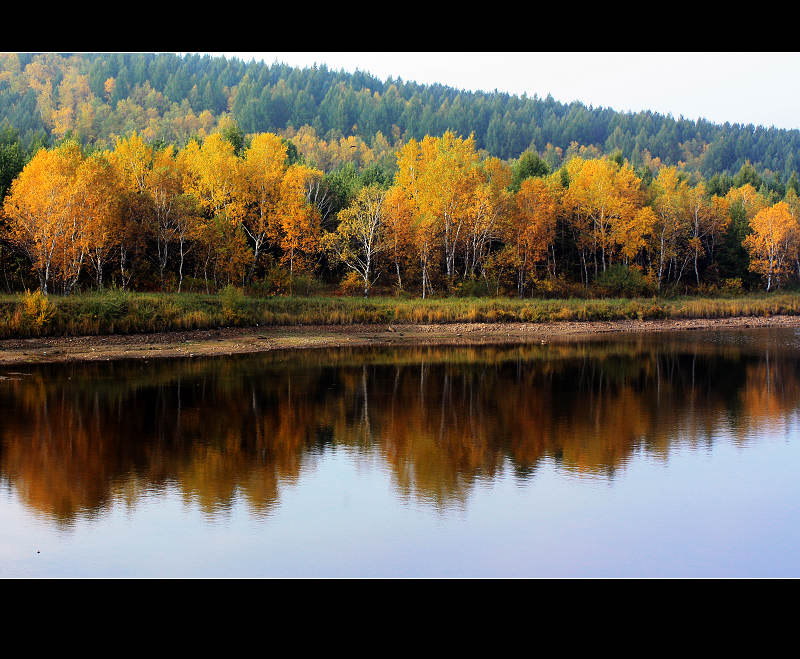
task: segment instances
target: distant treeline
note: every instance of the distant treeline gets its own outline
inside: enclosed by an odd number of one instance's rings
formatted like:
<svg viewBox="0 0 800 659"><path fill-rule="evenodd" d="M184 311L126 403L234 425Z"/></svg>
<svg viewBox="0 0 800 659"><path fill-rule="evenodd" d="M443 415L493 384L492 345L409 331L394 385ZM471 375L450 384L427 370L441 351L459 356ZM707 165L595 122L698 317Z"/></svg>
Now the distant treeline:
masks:
<svg viewBox="0 0 800 659"><path fill-rule="evenodd" d="M422 85L397 79L382 80L363 72L332 71L325 67L303 68L198 55L152 54L0 54L0 117L19 133L24 151L36 144L51 145L67 136L77 137L86 145L110 148L115 137L138 132L148 140L184 146L191 138L210 135L222 115L231 114L245 133L297 131L304 127L328 142L355 136L374 149L374 140L387 141L393 146L429 135L439 136L449 130L462 135L474 133L476 148L505 160L518 157L526 150L536 151L555 170L583 146L594 156L619 154L635 167L657 168L660 164L675 165L704 176L733 175L748 161L773 190L781 188L800 167L800 131L747 125L684 120L649 112L627 113L546 98L518 96L505 93L467 92L443 85Z"/></svg>

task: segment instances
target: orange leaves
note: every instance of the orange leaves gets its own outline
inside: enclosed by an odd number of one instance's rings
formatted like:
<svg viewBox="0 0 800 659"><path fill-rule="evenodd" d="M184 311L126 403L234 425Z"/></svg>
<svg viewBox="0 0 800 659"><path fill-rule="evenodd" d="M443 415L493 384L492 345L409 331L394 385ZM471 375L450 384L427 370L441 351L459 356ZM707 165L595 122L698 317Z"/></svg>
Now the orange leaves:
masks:
<svg viewBox="0 0 800 659"><path fill-rule="evenodd" d="M730 207L738 205L744 210L747 219L750 220L761 210L765 208L769 205L766 199L756 190L752 184L748 183L738 188L732 188L727 194L725 199Z"/></svg>
<svg viewBox="0 0 800 659"><path fill-rule="evenodd" d="M242 173L247 205L247 211L244 218L244 226L250 236L255 240L265 235L269 228L270 222L274 222L281 204L281 186L287 167L287 147L279 136L272 134L259 134L254 136L250 145L245 152Z"/></svg>
<svg viewBox="0 0 800 659"><path fill-rule="evenodd" d="M620 251L627 260L633 261L639 252L647 247L646 238L652 234L657 221L656 214L649 205L636 209L635 213L623 217L615 225L613 231L613 239L620 247Z"/></svg>
<svg viewBox="0 0 800 659"><path fill-rule="evenodd" d="M384 202L386 194L378 185L363 187L350 207L339 212L339 224L335 232L327 234L324 241L334 258L353 270L362 279L364 297L368 296L369 290L374 282L373 275L375 257L389 247L385 234L384 220L385 216Z"/></svg>
<svg viewBox="0 0 800 659"><path fill-rule="evenodd" d="M145 191L147 173L152 163L153 155L153 149L134 131L129 138L116 139L114 151L110 154L110 159L119 173L121 183L127 190L140 193Z"/></svg>
<svg viewBox="0 0 800 659"><path fill-rule="evenodd" d="M41 149L14 182L4 205L4 212L9 220L11 240L26 252L39 275L41 291L47 292L50 279L54 276L59 277L67 293L77 280L87 253L92 249L105 248L113 238L113 225L116 217L117 181L113 168L105 154L99 153L84 159L79 146L73 142L69 142L51 151Z"/></svg>
<svg viewBox="0 0 800 659"><path fill-rule="evenodd" d="M555 236L557 205L557 199L551 186L543 178L528 178L523 181L515 199L516 205L509 240L519 248L520 252L526 252L532 260L539 260L546 254Z"/></svg>
<svg viewBox="0 0 800 659"><path fill-rule="evenodd" d="M170 256L169 244L177 241L179 249L179 277L182 272L186 241L198 241L203 248L204 273L210 263L229 279L239 272L243 261L251 260L251 277L265 242L270 240L284 250L283 261L288 263L291 271L319 249L319 215L310 199L311 191L321 180L322 171L300 165L288 167L286 142L275 134L255 134L239 155L230 140L216 132L199 143L193 140L177 153L170 147L155 151L134 133L130 138L118 141L114 162L127 187L138 192L146 198L151 218L150 231L155 238L162 277ZM229 132L236 127L227 122ZM248 245L246 237L250 238L253 249Z"/></svg>
<svg viewBox="0 0 800 659"><path fill-rule="evenodd" d="M328 261L332 268L372 253L359 270L368 289L376 273L393 265L400 290L405 276L424 291L454 292L460 280L486 280L497 293L513 291L512 274L516 270L518 294L525 294L544 267L549 278L568 277L589 285L607 268L620 262L661 283L684 284L693 265L698 287L703 273L711 283L745 267L740 249L732 258L731 240L751 222L755 231L747 246L755 269L779 281L788 270L795 243L772 236L765 196L748 183L723 197L709 195L705 184L675 167L660 167L655 178L642 180L628 163L617 159L573 156L562 169L542 179L542 170L512 177L512 165L477 150L475 139L447 133L398 146L394 183L382 196L380 226L385 235L385 250L345 232L349 222L367 218L358 201L338 217L342 225L339 260ZM171 271L190 276L253 283L265 252L293 270L317 265L322 245L322 226L335 233L334 211L372 181L385 186L388 172L382 166L360 172L354 169L328 174L307 164L288 165L297 153L290 142L276 134L244 135L230 117L221 123L222 131L182 147L154 148L148 132L117 139L114 150L86 158L76 142L38 153L15 183L5 205L11 241L29 255L46 288L48 278L76 282L86 258L95 264L100 284L102 261L112 248L124 284L134 270L144 273L138 286L153 287L155 269L140 266L157 258L163 287L171 287ZM62 92L73 100L61 107L85 112L84 79L77 72L64 80ZM312 130L303 129L290 136L295 144L318 145ZM358 139L341 137L340 148L367 153ZM800 218L800 202L792 190L786 198L790 214ZM715 246L725 254L714 269ZM250 273L238 281L247 260ZM391 148L383 137L380 149ZM29 73L37 81L36 66Z"/></svg>
<svg viewBox="0 0 800 659"><path fill-rule="evenodd" d="M313 127L306 125L296 131L288 130L283 134L289 137L306 161L314 164L324 171L331 171L347 163L352 163L359 168L367 166L378 158L391 150L385 138L379 132L372 141L376 148L369 147L362 138L357 136L340 137L338 140L334 139L327 141L318 137L316 131Z"/></svg>
<svg viewBox="0 0 800 659"><path fill-rule="evenodd" d="M419 143L412 139L398 151L398 170L395 183L410 202L411 219L415 229L413 238L416 250L423 264L424 280L427 275L427 262L436 247L441 246L444 252L446 273L449 280L455 275L455 257L467 234L465 226L469 221L471 212L475 210L474 206L476 186L481 179L477 171L479 160L473 135L465 140L449 130L440 138L427 136Z"/></svg>
<svg viewBox="0 0 800 659"><path fill-rule="evenodd" d="M104 91L106 100L109 101L113 95L115 90L116 85L116 81L114 77L110 77L105 80L104 85Z"/></svg>
<svg viewBox="0 0 800 659"><path fill-rule="evenodd" d="M588 160L575 157L568 164L569 186L564 195L563 201L565 209L570 215L573 233L579 246L584 252L591 250L595 259L595 273L598 269L597 254L599 249L603 270L612 262L616 252L635 255L638 250L635 245L640 242L640 233L630 230L637 225L637 214L643 204L643 196L640 191L640 180L627 163L621 167L607 158ZM647 220L643 215L639 220Z"/></svg>
<svg viewBox="0 0 800 659"><path fill-rule="evenodd" d="M198 198L203 207L213 215L217 215L233 224L240 223L245 213L245 204L242 194L243 186L241 160L235 155L234 146L218 133L214 133L205 139L201 148L193 140L186 149L187 164L192 175L184 182L188 190Z"/></svg>
<svg viewBox="0 0 800 659"><path fill-rule="evenodd" d="M555 237L558 207L558 198L554 183L541 178L533 177L524 180L514 198L513 206L509 210L509 219L503 223L500 235L506 246L499 259L515 267L517 271L517 291L519 295L523 293L529 273L535 273L535 268L538 263L546 259Z"/></svg>
<svg viewBox="0 0 800 659"><path fill-rule="evenodd" d="M153 153L152 165L148 170L145 177L145 188L152 200L157 216L168 216L173 206L175 198L182 193L183 187L181 164L176 158L171 145Z"/></svg>
<svg viewBox="0 0 800 659"><path fill-rule="evenodd" d="M93 244L105 243L112 239L117 215L118 195L118 179L106 153L96 153L85 159L78 168L75 184L76 191L83 214L84 223L87 233L91 235Z"/></svg>
<svg viewBox="0 0 800 659"><path fill-rule="evenodd" d="M319 214L308 198L309 191L315 180L323 174L318 170L304 165L296 164L288 168L281 184L281 210L274 224L280 247L285 251L281 261L289 264L291 273L293 274L297 259L303 265L307 265L305 257L312 255L318 250L320 237Z"/></svg>
<svg viewBox="0 0 800 659"><path fill-rule="evenodd" d="M33 158L14 181L4 204L4 215L9 219L10 240L26 252L39 275L41 290L46 293L54 254L58 243L66 230L72 177L62 161L62 154L55 150L51 151L41 149Z"/></svg>
<svg viewBox="0 0 800 659"><path fill-rule="evenodd" d="M388 241L391 246L392 256L398 272L400 268L400 262L408 259L413 252L413 229L414 225L412 219L416 211L416 207L413 201L400 186L393 186L386 193L383 204L385 215L384 223Z"/></svg>
<svg viewBox="0 0 800 659"><path fill-rule="evenodd" d="M767 291L771 289L774 282L780 284L781 279L792 266L792 260L797 259L800 246L800 226L786 202L780 202L772 206L761 209L749 222L753 233L746 237L743 243L751 256L750 270L762 274L767 281Z"/></svg>
<svg viewBox="0 0 800 659"><path fill-rule="evenodd" d="M605 237L612 221L628 216L636 212L637 206L641 203L639 191L640 180L628 165L621 167L607 158L590 160L575 158L568 164L569 186L564 196L564 205L578 215L589 219L598 238Z"/></svg>

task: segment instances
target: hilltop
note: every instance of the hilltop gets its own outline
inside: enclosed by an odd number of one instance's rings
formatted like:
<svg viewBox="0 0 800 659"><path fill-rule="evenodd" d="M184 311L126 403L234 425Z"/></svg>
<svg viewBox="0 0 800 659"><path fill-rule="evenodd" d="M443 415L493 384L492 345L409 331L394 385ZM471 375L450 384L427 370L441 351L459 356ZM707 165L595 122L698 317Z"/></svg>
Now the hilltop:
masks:
<svg viewBox="0 0 800 659"><path fill-rule="evenodd" d="M86 145L108 148L115 138L137 131L150 141L185 145L189 139L214 132L221 116L232 116L246 133L275 132L292 138L299 129L329 142L350 137L363 148L389 152L400 143L451 130L465 136L474 132L477 147L505 160L519 157L526 149L538 152L554 170L576 153L592 156L619 154L634 166L678 165L709 178L716 174L736 174L748 160L766 181L784 184L800 165L800 131L736 124L715 124L703 119L694 121L648 112L631 113L544 98L459 90L442 84L424 85L398 79L382 80L365 72L330 71L327 67L301 68L213 56L162 54L0 54L0 118L18 133L24 150L75 135Z"/></svg>

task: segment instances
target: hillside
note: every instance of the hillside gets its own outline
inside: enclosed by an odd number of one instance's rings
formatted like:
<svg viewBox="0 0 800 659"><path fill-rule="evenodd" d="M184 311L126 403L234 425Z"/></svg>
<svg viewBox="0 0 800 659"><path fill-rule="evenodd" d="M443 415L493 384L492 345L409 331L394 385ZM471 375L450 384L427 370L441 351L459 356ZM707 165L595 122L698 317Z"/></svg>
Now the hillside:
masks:
<svg viewBox="0 0 800 659"><path fill-rule="evenodd" d="M277 132L290 137L305 125L305 135L334 142L343 137L362 138L365 148L390 151L401 142L451 130L465 136L474 131L477 148L503 159L515 158L528 148L539 152L554 170L575 153L593 156L620 152L635 167L679 164L710 179L715 174L736 174L748 160L767 181L785 183L800 165L800 131L679 119L650 112L627 113L575 103L565 104L548 98L517 96L504 93L465 92L445 85L422 85L397 79L381 80L363 72L348 73L329 70L324 66L304 69L211 56L163 54L0 54L0 118L17 132L26 151L39 144L50 145L68 135L79 137L86 145L108 148L116 137L137 131L149 140L184 145L193 136L203 137L214 130L221 115L232 114L245 133Z"/></svg>

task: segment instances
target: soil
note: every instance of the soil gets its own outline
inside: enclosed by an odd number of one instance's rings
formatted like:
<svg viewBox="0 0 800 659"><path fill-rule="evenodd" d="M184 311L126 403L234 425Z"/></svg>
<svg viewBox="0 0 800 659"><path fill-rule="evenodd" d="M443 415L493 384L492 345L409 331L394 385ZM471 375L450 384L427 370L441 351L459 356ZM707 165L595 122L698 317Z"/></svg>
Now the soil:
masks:
<svg viewBox="0 0 800 659"><path fill-rule="evenodd" d="M371 346L434 345L470 345L559 341L616 332L651 332L738 328L779 327L800 327L800 316L773 316L704 319L637 320L535 323L481 323L402 325L277 326L183 331L148 334L12 339L0 341L0 366L30 363L68 362L217 356L290 349Z"/></svg>

